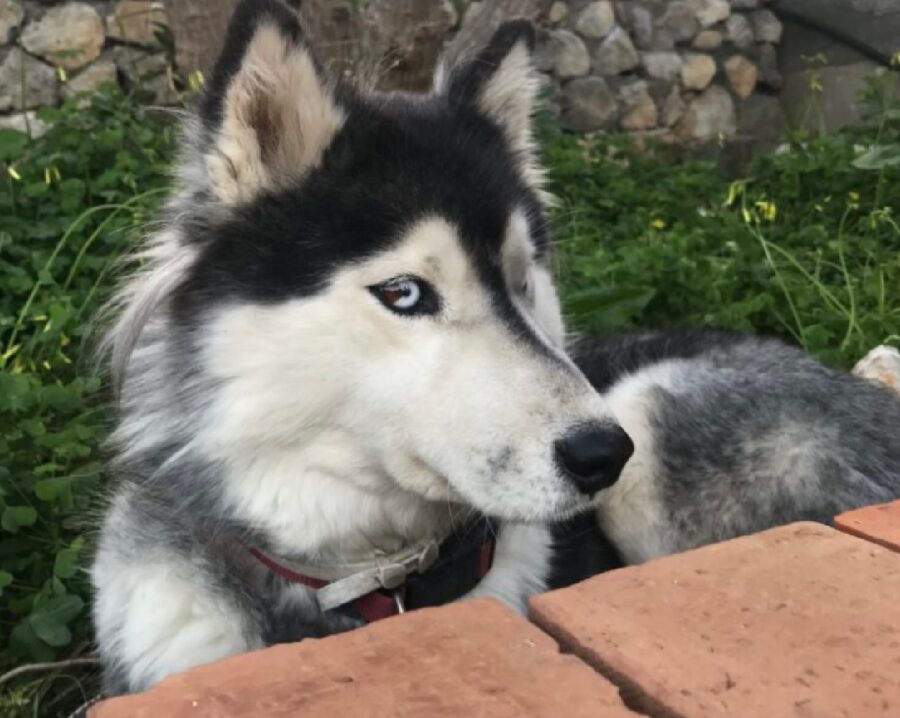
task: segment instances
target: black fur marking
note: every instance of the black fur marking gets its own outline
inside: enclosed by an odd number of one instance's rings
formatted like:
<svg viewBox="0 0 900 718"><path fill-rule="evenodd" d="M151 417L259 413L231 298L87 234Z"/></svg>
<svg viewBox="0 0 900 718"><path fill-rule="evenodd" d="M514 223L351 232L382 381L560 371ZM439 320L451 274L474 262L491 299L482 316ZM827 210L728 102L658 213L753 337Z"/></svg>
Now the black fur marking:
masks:
<svg viewBox="0 0 900 718"><path fill-rule="evenodd" d="M348 119L324 154L323 161L292 188L263 195L216 226L199 219L193 223L190 240L204 245L199 261L174 296L174 313L188 325L195 323L198 309L235 298L269 304L321 291L336 269L391 247L414 222L434 215L448 220L459 230L462 244L499 312L516 336L543 349L512 303L501 263L501 250L509 218L514 209L525 206L541 244L549 241L541 205L533 190L525 184L498 128L472 108L452 106L444 97L424 101L400 96L369 102L344 91Z"/></svg>
<svg viewBox="0 0 900 718"><path fill-rule="evenodd" d="M716 346L728 346L738 343L746 338L742 335L724 330L700 329L676 329L660 331L638 331L614 334L596 339L583 340L570 347L570 353L576 364L595 388L601 392L608 390L619 379L644 367L669 359L692 359Z"/></svg>
<svg viewBox="0 0 900 718"><path fill-rule="evenodd" d="M550 574L547 581L548 590L566 587L600 573L621 567L625 565L615 548L599 530L594 510L579 514L567 521L554 524L550 526L553 542Z"/></svg>
<svg viewBox="0 0 900 718"><path fill-rule="evenodd" d="M243 0L237 6L231 19L221 53L209 79L199 107L200 115L207 130L213 130L220 125L223 115L225 95L232 80L239 70L247 50L258 28L266 22L274 23L284 35L297 45L301 45L303 34L298 14L280 0Z"/></svg>
<svg viewBox="0 0 900 718"><path fill-rule="evenodd" d="M524 20L518 20L505 23L499 28L483 51L476 56L473 61L463 65L452 73L448 89L448 96L451 103L465 106L476 107L481 93L487 83L498 69L505 58L519 42L524 42L529 52L533 51L535 44L535 32L531 23Z"/></svg>

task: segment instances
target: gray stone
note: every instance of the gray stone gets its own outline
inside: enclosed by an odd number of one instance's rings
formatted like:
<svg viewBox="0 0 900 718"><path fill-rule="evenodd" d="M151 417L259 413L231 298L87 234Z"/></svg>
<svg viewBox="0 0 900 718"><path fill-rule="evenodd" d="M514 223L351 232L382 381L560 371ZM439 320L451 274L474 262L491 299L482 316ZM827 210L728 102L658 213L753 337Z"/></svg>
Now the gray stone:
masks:
<svg viewBox="0 0 900 718"><path fill-rule="evenodd" d="M724 70L730 86L737 97L743 100L747 99L754 91L758 81L759 73L755 64L742 55L734 55L724 62Z"/></svg>
<svg viewBox="0 0 900 718"><path fill-rule="evenodd" d="M723 41L723 36L720 31L707 29L696 35L692 44L695 49L706 51L714 50L719 48Z"/></svg>
<svg viewBox="0 0 900 718"><path fill-rule="evenodd" d="M727 19L731 13L731 8L726 0L688 0L689 5L696 18L703 27L710 27L718 23Z"/></svg>
<svg viewBox="0 0 900 718"><path fill-rule="evenodd" d="M616 27L603 41L599 46L594 56L594 68L597 73L603 75L616 75L632 70L640 64L640 58L628 34L620 27Z"/></svg>
<svg viewBox="0 0 900 718"><path fill-rule="evenodd" d="M656 51L667 51L675 49L675 39L671 32L665 27L661 25L654 26L653 39L651 45L651 50Z"/></svg>
<svg viewBox="0 0 900 718"><path fill-rule="evenodd" d="M667 127L671 127L677 124L684 115L686 109L686 105L682 96L678 88L674 86L664 102L661 120L663 125Z"/></svg>
<svg viewBox="0 0 900 718"><path fill-rule="evenodd" d="M816 54L824 49L834 65L852 64L864 59L858 54L838 60L834 41L829 35L836 34L878 51L886 57L892 56L898 49L898 39L900 35L900 1L892 0L781 0L781 5L790 10L793 20L788 27L790 31L790 40L785 43L797 66L784 62L786 58L782 56L782 72L789 73L804 69L803 57ZM797 29L804 26L820 28L823 47L814 48L804 47L808 42L797 43L799 33Z"/></svg>
<svg viewBox="0 0 900 718"><path fill-rule="evenodd" d="M743 15L736 14L729 17L725 24L726 35L726 39L736 47L742 50L749 48L754 44L754 33L749 20Z"/></svg>
<svg viewBox="0 0 900 718"><path fill-rule="evenodd" d="M783 28L782 24L777 17L771 10L765 9L754 11L751 16L754 35L757 42L776 44L780 42L783 32Z"/></svg>
<svg viewBox="0 0 900 718"><path fill-rule="evenodd" d="M478 19L484 7L483 1L480 0L472 2L466 7L461 23L461 28L468 28L474 24ZM562 4L565 9L565 3L555 3L554 7L558 4Z"/></svg>
<svg viewBox="0 0 900 718"><path fill-rule="evenodd" d="M715 139L721 136L727 138L734 137L737 127L737 120L735 107L731 96L728 91L714 84L691 101L684 115L678 124L676 130L678 137L685 141L706 141Z"/></svg>
<svg viewBox="0 0 900 718"><path fill-rule="evenodd" d="M786 127L785 116L780 102L777 97L759 94L755 94L742 103L738 111L738 133L742 136L751 138L760 145L761 149L774 147L782 140Z"/></svg>
<svg viewBox="0 0 900 718"><path fill-rule="evenodd" d="M696 34L699 28L699 24L697 18L686 2L682 0L676 0L669 3L664 13L657 21L657 27L663 28L670 34L675 42L683 42L691 40Z"/></svg>
<svg viewBox="0 0 900 718"><path fill-rule="evenodd" d="M822 91L813 91L810 85L809 71L805 70L787 73L784 78L784 86L780 96L791 126L806 129L814 134L821 131L832 132L845 127L861 126L865 124L865 105L862 100L863 92L877 67L873 62L866 61L835 67L821 67L816 70Z"/></svg>
<svg viewBox="0 0 900 718"><path fill-rule="evenodd" d="M555 1L548 12L548 20L553 24L557 24L563 21L568 15L569 11L567 3L560 0Z"/></svg>
<svg viewBox="0 0 900 718"><path fill-rule="evenodd" d="M620 123L621 128L627 131L644 131L649 130L657 126L659 119L659 114L657 105L648 91L648 84L644 81L635 81L622 86L619 92L623 110L623 114Z"/></svg>
<svg viewBox="0 0 900 718"><path fill-rule="evenodd" d="M647 8L630 1L618 4L619 14L623 24L629 32L637 47L644 50L652 49L654 32L653 19L651 12Z"/></svg>
<svg viewBox="0 0 900 718"><path fill-rule="evenodd" d="M757 60L757 64L760 75L760 83L765 86L771 89L778 90L782 88L783 80L779 67L777 53L773 45L767 44L759 45Z"/></svg>
<svg viewBox="0 0 900 718"><path fill-rule="evenodd" d="M600 39L606 36L615 26L615 15L612 3L608 0L597 2L591 2L579 15L575 23L575 29L581 35L589 39Z"/></svg>
<svg viewBox="0 0 900 718"><path fill-rule="evenodd" d="M23 52L18 48L13 48L0 66L0 113L14 110L18 111L57 104L59 94L57 73L53 68Z"/></svg>
<svg viewBox="0 0 900 718"><path fill-rule="evenodd" d="M64 100L80 94L92 92L105 83L115 83L117 75L116 63L109 59L102 59L93 63L63 85L62 92Z"/></svg>
<svg viewBox="0 0 900 718"><path fill-rule="evenodd" d="M130 42L145 45L157 45L156 35L160 28L168 26L167 16L163 3L156 0L121 0L115 4L113 13L107 16L106 21L107 36L120 41Z"/></svg>
<svg viewBox="0 0 900 718"><path fill-rule="evenodd" d="M175 104L178 100L178 96L173 87L169 76L167 59L162 55L127 46L117 46L109 53L119 71L123 73L134 86L148 96L154 104L163 105Z"/></svg>
<svg viewBox="0 0 900 718"><path fill-rule="evenodd" d="M564 126L575 131L584 132L611 129L614 125L618 110L617 101L604 80L595 76L571 81L564 89L561 119Z"/></svg>
<svg viewBox="0 0 900 718"><path fill-rule="evenodd" d="M95 9L84 2L69 2L52 8L38 21L27 25L21 35L21 43L27 51L67 70L75 70L88 64L99 56L105 41L105 32L104 23Z"/></svg>
<svg viewBox="0 0 900 718"><path fill-rule="evenodd" d="M674 52L648 52L642 54L642 62L648 76L655 79L670 80L674 80L678 77L681 70L682 60L680 56Z"/></svg>
<svg viewBox="0 0 900 718"><path fill-rule="evenodd" d="M44 135L50 129L52 125L40 119L35 111L29 111L27 112L14 114L0 117L0 129L12 129L28 135L33 138L38 138Z"/></svg>
<svg viewBox="0 0 900 718"><path fill-rule="evenodd" d="M760 0L729 0L729 4L733 10L749 10L758 8L760 4Z"/></svg>
<svg viewBox="0 0 900 718"><path fill-rule="evenodd" d="M697 53L690 53L685 56L681 70L681 80L683 85L686 89L699 91L705 89L712 81L717 69L715 59L709 55Z"/></svg>
<svg viewBox="0 0 900 718"><path fill-rule="evenodd" d="M24 14L21 0L0 0L0 45L7 43L11 39L13 31L21 24Z"/></svg>
<svg viewBox="0 0 900 718"><path fill-rule="evenodd" d="M559 78L565 79L583 76L588 74L590 70L590 58L586 47L583 41L570 31L560 29L551 32L547 45L547 49L552 59L552 69Z"/></svg>

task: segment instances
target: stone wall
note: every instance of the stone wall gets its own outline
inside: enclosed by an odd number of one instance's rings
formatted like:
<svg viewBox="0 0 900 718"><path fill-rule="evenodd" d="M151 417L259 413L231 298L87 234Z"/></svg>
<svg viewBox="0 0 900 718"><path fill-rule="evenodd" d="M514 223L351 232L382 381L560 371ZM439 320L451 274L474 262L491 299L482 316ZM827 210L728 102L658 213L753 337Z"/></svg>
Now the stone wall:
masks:
<svg viewBox="0 0 900 718"><path fill-rule="evenodd" d="M36 108L56 105L59 101L94 88L105 82L117 81L140 88L149 103L172 104L177 98L168 58L164 48L167 31L166 15L162 3L152 0L120 0L116 2L54 2L50 0L0 0L0 126L40 131L41 125L34 112Z"/></svg>
<svg viewBox="0 0 900 718"><path fill-rule="evenodd" d="M531 4L545 12L539 24L538 65L549 79L550 105L566 127L577 132L616 131L653 134L682 143L749 137L754 140L779 137L784 122L776 93L782 83L775 54L783 27L764 0L559 0ZM163 3L157 0L0 0L0 126L23 127L26 116L36 126L33 110L111 80L141 88L151 104L172 104L179 100L173 69L174 49ZM384 87L405 87L427 77L443 39L484 23L493 1L475 2L440 0L370 0L363 4L342 0L322 0L327 9L323 46L329 50L339 46L332 35L353 48L376 48ZM455 7L463 10L460 24Z"/></svg>
<svg viewBox="0 0 900 718"><path fill-rule="evenodd" d="M538 62L551 79L551 106L567 128L580 132L613 131L652 133L680 142L701 142L744 135L779 134L784 123L776 94L781 85L776 49L782 34L782 24L762 0L623 0L617 1L557 0L549 10L547 35L538 46Z"/></svg>

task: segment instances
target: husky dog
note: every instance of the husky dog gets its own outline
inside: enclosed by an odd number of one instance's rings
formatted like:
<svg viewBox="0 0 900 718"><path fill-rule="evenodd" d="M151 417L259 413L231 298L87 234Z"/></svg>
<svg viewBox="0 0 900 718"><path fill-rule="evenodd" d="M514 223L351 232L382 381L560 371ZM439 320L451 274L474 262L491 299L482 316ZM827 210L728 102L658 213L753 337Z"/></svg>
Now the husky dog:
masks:
<svg viewBox="0 0 900 718"><path fill-rule="evenodd" d="M829 370L779 343L721 334L637 334L575 346L574 361L564 352L562 319L549 267L550 238L529 120L538 88L527 23L502 25L482 53L440 71L428 96L364 93L329 80L311 55L295 13L279 0L245 0L239 4L195 121L186 132L178 193L170 203L165 228L140 253L141 267L124 285L108 343L120 398L113 470L116 480L93 567L95 625L108 694L144 689L171 672L273 643L339 632L403 609L475 595L496 596L522 611L528 595L608 568L801 518L828 518L842 509L895 496L900 484L900 449L891 434L900 423L900 405L887 392Z"/></svg>
<svg viewBox="0 0 900 718"><path fill-rule="evenodd" d="M532 66L533 30L525 21L503 25L480 54L456 67L441 68L429 96L364 94L329 80L310 53L295 12L278 0L247 0L238 6L180 163L182 191L172 201L166 226L143 251L141 269L124 286L109 347L120 396L113 471L119 481L106 516L93 569L95 626L109 693L141 689L179 669L271 643L351 629L382 604L356 601L432 566L448 536L460 541L496 528L470 525L473 514L514 522L549 521L585 508L593 494L614 482L632 451L631 441L563 350L563 321L548 265L550 241L529 123L539 82ZM482 589L518 604L542 585L547 539L510 526ZM454 580L454 591L433 589L422 604L457 598L475 583Z"/></svg>

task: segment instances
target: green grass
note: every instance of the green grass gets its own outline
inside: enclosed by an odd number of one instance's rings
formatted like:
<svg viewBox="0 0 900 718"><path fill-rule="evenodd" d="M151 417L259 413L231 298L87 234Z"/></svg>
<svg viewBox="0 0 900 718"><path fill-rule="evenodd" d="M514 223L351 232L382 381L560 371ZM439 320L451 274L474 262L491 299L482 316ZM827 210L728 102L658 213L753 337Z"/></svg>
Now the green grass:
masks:
<svg viewBox="0 0 900 718"><path fill-rule="evenodd" d="M134 229L146 223L163 195L173 146L173 129L163 117L146 114L114 89L96 96L90 109L82 110L73 105L46 114L56 124L46 137L33 141L14 131L0 131L0 632L10 638L0 646L0 673L22 662L47 661L84 654L90 650L87 615L88 587L84 570L96 521L95 499L102 475L102 443L109 426L105 391L86 349L94 315L108 294L116 261L133 242ZM53 711L56 697L70 702L81 697L80 676L58 670L36 681L33 675L12 683L0 703L0 712Z"/></svg>
<svg viewBox="0 0 900 718"><path fill-rule="evenodd" d="M548 124L542 133L559 242L559 276L566 312L573 329L596 334L627 327L712 325L783 336L831 363L847 367L877 343L897 341L900 327L900 111L883 101L890 88L874 86L869 100L874 109L872 129L813 139L795 137L783 153L757 160L745 181L733 182L712 165L683 158L670 148L635 149L627 138L588 140L561 133ZM166 191L175 133L167 117L142 111L133 100L111 89L98 96L87 110L70 105L50 114L56 125L36 142L9 131L0 131L0 631L11 639L0 646L0 673L23 663L83 656L91 651L87 609L90 598L84 571L97 521L97 494L103 483L102 444L109 428L108 396L101 376L87 357L93 316L108 295L117 261L149 221ZM0 715L57 714L91 689L92 673L78 666L22 676L0 687Z"/></svg>
<svg viewBox="0 0 900 718"><path fill-rule="evenodd" d="M794 137L782 153L757 159L746 179L733 183L710 163L679 159L669 147L635 149L627 138L593 142L548 130L545 157L551 169L551 190L559 200L554 218L559 240L559 277L570 326L586 333L601 333L625 327L667 326L718 326L782 336L835 365L849 367L868 350L881 342L896 342L900 327L900 171L900 112L888 106L872 130L842 133L816 139ZM878 85L872 89L873 103L886 90Z"/></svg>

